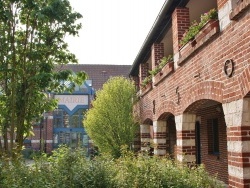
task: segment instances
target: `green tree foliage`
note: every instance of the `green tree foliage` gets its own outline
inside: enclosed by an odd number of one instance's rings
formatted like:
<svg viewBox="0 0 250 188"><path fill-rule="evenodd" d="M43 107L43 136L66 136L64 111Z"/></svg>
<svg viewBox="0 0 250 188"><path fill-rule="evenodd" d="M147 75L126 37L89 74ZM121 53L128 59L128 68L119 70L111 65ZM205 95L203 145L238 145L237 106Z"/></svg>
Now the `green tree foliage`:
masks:
<svg viewBox="0 0 250 188"><path fill-rule="evenodd" d="M106 82L103 86L103 89L97 92L96 99L92 102L93 106L87 113L83 123L86 129L88 134L94 142L95 145L97 145L101 152L107 152L111 154L116 157L120 157L120 146L125 145L130 146L132 143L135 136L135 132L138 127L133 117L133 101L136 91L133 82L125 78L121 77L113 77Z"/></svg>
<svg viewBox="0 0 250 188"><path fill-rule="evenodd" d="M69 52L67 48L68 46L64 39L66 35L78 35L78 31L81 27L81 24L76 23L76 20L82 17L79 13L73 11L68 0L0 0L0 109L0 139L5 142L0 143L0 155L4 153L13 156L14 148L18 153L22 148L24 138L30 135L32 124L44 111L50 110L56 106L56 101L49 99L46 94L51 91L60 92L66 89L62 83L61 85L62 80L69 80L79 84L85 79L86 74L81 72L74 76L70 70L54 72L55 66L62 65L69 63L78 63L75 55ZM72 90L73 87L67 89Z"/></svg>

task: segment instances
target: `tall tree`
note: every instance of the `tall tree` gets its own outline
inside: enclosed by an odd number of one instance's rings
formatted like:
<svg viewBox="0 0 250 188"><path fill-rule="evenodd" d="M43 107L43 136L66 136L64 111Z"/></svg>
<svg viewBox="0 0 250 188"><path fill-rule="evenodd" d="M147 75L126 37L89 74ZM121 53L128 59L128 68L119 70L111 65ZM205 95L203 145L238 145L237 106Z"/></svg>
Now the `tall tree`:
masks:
<svg viewBox="0 0 250 188"><path fill-rule="evenodd" d="M20 152L25 138L30 135L32 124L43 112L51 109L56 106L56 101L47 97L46 93L50 91L61 91L65 89L62 80L69 80L74 81L79 84L85 79L86 73L80 72L74 77L71 71L66 71L54 72L55 68L58 64L77 63L75 55L69 52L67 48L68 46L64 39L66 35L78 35L78 31L81 27L81 24L75 22L82 17L79 13L73 11L68 0L0 0L0 95L0 141L0 154L5 153L12 157L15 151Z"/></svg>
<svg viewBox="0 0 250 188"><path fill-rule="evenodd" d="M106 82L103 86L103 89L97 92L96 97L92 104L93 106L86 114L85 118L83 122L88 134L93 141L95 145L99 148L101 152L107 152L111 154L116 157L120 157L120 150L122 145L130 146L133 142L135 136L136 130L138 126L133 117L133 101L135 98L136 91L133 82L125 78L121 77L113 77Z"/></svg>

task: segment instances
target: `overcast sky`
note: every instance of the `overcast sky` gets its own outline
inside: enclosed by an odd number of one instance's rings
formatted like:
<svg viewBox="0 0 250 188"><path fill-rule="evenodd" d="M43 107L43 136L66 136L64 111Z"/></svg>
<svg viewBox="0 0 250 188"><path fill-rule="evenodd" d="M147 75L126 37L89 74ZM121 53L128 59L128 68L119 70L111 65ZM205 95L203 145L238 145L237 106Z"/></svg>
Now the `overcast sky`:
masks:
<svg viewBox="0 0 250 188"><path fill-rule="evenodd" d="M70 0L72 7L83 15L83 19L81 19L82 27L79 38L67 38L70 51L76 54L80 64L120 64L131 65L136 57L143 43L164 3L164 0Z"/></svg>

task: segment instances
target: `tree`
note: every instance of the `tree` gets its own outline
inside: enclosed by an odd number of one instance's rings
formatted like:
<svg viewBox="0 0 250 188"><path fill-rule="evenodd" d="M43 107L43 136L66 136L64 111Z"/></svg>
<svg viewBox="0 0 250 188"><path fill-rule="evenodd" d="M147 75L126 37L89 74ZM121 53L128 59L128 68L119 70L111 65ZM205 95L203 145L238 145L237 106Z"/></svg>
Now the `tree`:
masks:
<svg viewBox="0 0 250 188"><path fill-rule="evenodd" d="M120 157L120 150L122 145L130 146L133 142L135 136L136 130L138 126L133 117L133 99L135 99L135 95L136 91L133 82L125 78L121 77L114 77L110 79L103 85L103 89L97 92L96 99L92 102L93 107L87 112L85 118L83 122L85 128L88 134L94 143L98 147L101 152L107 152L111 154L116 157Z"/></svg>
<svg viewBox="0 0 250 188"><path fill-rule="evenodd" d="M81 27L81 24L75 22L82 17L79 13L73 11L68 0L0 0L0 109L0 140L4 140L0 144L0 155L4 153L12 157L15 152L20 152L25 138L30 135L33 122L37 120L44 111L48 111L56 107L56 101L48 98L46 94L51 91L60 92L66 89L71 90L74 88L66 88L62 83L63 80L68 80L80 84L86 77L85 72L80 72L75 76L68 70L55 72L55 66L71 63L78 63L75 55L69 52L67 48L68 46L64 39L66 35L78 35L78 31Z"/></svg>

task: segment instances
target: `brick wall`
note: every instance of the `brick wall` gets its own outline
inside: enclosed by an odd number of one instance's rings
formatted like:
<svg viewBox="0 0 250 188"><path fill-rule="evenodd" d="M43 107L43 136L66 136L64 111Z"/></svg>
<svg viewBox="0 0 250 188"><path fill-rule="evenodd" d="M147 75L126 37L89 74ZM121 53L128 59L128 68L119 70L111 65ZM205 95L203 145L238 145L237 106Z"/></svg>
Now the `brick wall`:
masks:
<svg viewBox="0 0 250 188"><path fill-rule="evenodd" d="M139 76L132 76L131 79L133 80L136 87L137 89L141 88L139 86L140 83L139 82Z"/></svg>
<svg viewBox="0 0 250 188"><path fill-rule="evenodd" d="M45 151L48 153L50 153L52 151L53 147L53 118L52 113L49 113L47 118L44 118L44 120L43 125L39 126L33 126L33 129L34 135L29 138L27 138L31 140L31 145L32 149L36 150L40 150L40 149Z"/></svg>
<svg viewBox="0 0 250 188"><path fill-rule="evenodd" d="M179 50L180 45L180 41L182 37L185 32L189 27L190 26L189 13L189 9L187 8L176 8L174 12L173 13L172 17L173 33L173 48L174 54L178 52Z"/></svg>
<svg viewBox="0 0 250 188"><path fill-rule="evenodd" d="M149 72L149 64L147 63L144 63L140 64L139 78L141 79L139 79L140 81L141 84L143 80L149 75L148 70Z"/></svg>
<svg viewBox="0 0 250 188"><path fill-rule="evenodd" d="M159 60L163 58L164 56L164 43L154 43L151 48L151 52L152 64L152 69L153 71L158 64L159 64Z"/></svg>
<svg viewBox="0 0 250 188"><path fill-rule="evenodd" d="M232 1L230 0L217 0L218 9L221 9L228 1Z"/></svg>
<svg viewBox="0 0 250 188"><path fill-rule="evenodd" d="M227 159L228 161L227 154L227 144L226 125L223 112L222 107L221 105L214 105L216 106L206 107L208 108L199 109L197 113L197 116L201 117L200 123L200 127L201 149L201 163L205 164L205 167L209 173L214 175L218 173L218 178L222 181L226 183L228 183L228 173L227 175L228 168ZM218 118L219 130L219 155L214 155L209 153L208 150L208 132L207 130L209 125L207 123L207 119Z"/></svg>

